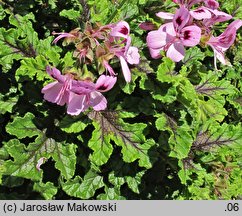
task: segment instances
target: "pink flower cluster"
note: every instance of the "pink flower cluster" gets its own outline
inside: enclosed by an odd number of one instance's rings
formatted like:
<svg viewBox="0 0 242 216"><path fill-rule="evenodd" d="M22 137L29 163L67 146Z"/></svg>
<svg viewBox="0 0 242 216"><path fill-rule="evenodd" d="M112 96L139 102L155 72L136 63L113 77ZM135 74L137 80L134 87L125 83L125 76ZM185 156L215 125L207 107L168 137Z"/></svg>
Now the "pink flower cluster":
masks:
<svg viewBox="0 0 242 216"><path fill-rule="evenodd" d="M242 20L236 20L231 23L222 34L216 37L212 35L213 33L213 25L219 22L223 22L232 19L232 16L228 14L218 10L219 6L218 2L214 0L174 0L172 1L180 5L174 14L164 12L160 12L155 15L167 21L158 28L160 29L149 32L147 38L147 43L151 56L156 59L161 57L161 51L165 51L167 57L171 58L173 61L178 62L184 58L185 54L185 47L192 47L199 44L203 46L207 45L211 46L214 52L215 62L215 69L216 67L216 57L222 64L226 64L225 51L233 44L236 37L236 32L242 25ZM148 30L151 25L149 23L147 27L144 23L141 27ZM197 8L191 9L195 4L199 4Z"/></svg>
<svg viewBox="0 0 242 216"><path fill-rule="evenodd" d="M98 26L94 28L89 24L86 25L84 32L80 32L79 29L75 29L68 33L52 33L55 35L59 35L53 42L56 44L60 39L65 38L66 43L74 43L76 48L74 56L79 58L81 62L88 64L93 63L94 60L98 62L99 66L98 69L102 71L102 66L112 77L116 74L111 66L110 67L109 61L117 56L121 64L123 74L126 82L131 82L131 74L129 69L128 64L139 64L140 55L139 55L137 47L131 46L130 28L128 23L124 21L121 21L115 24L110 24L103 26Z"/></svg>
<svg viewBox="0 0 242 216"><path fill-rule="evenodd" d="M74 75L69 73L69 74L62 75L58 69L47 66L47 72L52 78L56 80L56 81L46 85L42 90L42 92L44 95L44 99L50 102L55 103L59 105L67 105L67 113L71 115L77 115L84 111L90 107L97 111L106 109L107 104L107 100L101 93L108 91L115 85L117 78L113 76L102 75L97 79L96 83L87 80L83 81L74 79Z"/></svg>
<svg viewBox="0 0 242 216"><path fill-rule="evenodd" d="M117 80L116 74L109 63L110 60L116 57L120 60L123 74L126 82L131 82L131 73L128 64L138 64L139 62L140 56L138 52L138 48L131 46L130 28L127 22L122 21L116 24L111 24L104 26L98 26L93 29L91 25L87 24L84 32L80 32L79 29L75 29L68 33L54 33L54 35L58 35L52 42L56 44L60 39L65 38L65 43L74 43L76 48L74 56L78 58L82 64L90 64L95 62L99 63L97 68L100 75L101 74L106 71L105 75L100 76L95 83L90 80L90 78L84 78L76 79L75 74L71 73L62 74L58 69L47 66L46 71L55 81L45 86L42 90L45 100L60 105L67 105L67 113L71 115L77 115L91 107L95 110L98 111L106 109L107 105L107 100L102 94L102 92L106 92L113 88Z"/></svg>

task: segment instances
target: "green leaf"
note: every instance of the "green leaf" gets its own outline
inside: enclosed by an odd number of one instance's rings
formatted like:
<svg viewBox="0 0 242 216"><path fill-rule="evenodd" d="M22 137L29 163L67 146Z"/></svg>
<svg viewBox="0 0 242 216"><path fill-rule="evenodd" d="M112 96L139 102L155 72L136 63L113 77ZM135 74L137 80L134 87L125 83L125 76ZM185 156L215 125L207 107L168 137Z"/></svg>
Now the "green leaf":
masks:
<svg viewBox="0 0 242 216"><path fill-rule="evenodd" d="M163 103L165 103L169 104L175 101L178 93L177 90L177 84L171 85L168 83L162 83L157 80L155 76L155 78L152 76L148 77L144 77L144 75L140 81L140 87L145 90L149 90L150 91L153 98L162 102Z"/></svg>
<svg viewBox="0 0 242 216"><path fill-rule="evenodd" d="M67 179L72 178L73 174L74 176L76 161L76 156L75 154L77 146L73 144L69 144L57 142L54 139L46 137L45 133L36 128L33 122L34 116L32 113L28 113L23 117L16 117L13 122L8 124L6 128L7 132L20 138L31 137L38 135L34 143L30 143L27 148L17 140L10 141L4 145L9 153L15 160L13 161L9 160L4 163L6 167L10 166L7 173L12 175L19 176L27 178L34 178L40 179L40 172L38 172L36 167L40 158L44 158L48 159L52 156L56 162L55 164L56 168L60 170L61 174ZM14 147L19 146L16 150Z"/></svg>
<svg viewBox="0 0 242 216"><path fill-rule="evenodd" d="M20 187L22 184L23 186L24 180L25 179L17 177L13 176L5 176L3 179L2 185L6 187L12 188L16 187Z"/></svg>
<svg viewBox="0 0 242 216"><path fill-rule="evenodd" d="M242 134L242 128L241 124L235 125L231 125L224 123L220 126L219 123L212 121L208 121L207 125L202 128L202 130L197 134L196 141L194 144L193 149L197 149L201 151L206 151L210 149L212 147L216 147L231 144L229 145L233 144L233 148L237 148L239 149L241 148Z"/></svg>
<svg viewBox="0 0 242 216"><path fill-rule="evenodd" d="M81 11L77 11L73 9L70 9L68 10L65 9L60 12L60 16L65 17L69 19L77 22L78 20L81 16Z"/></svg>
<svg viewBox="0 0 242 216"><path fill-rule="evenodd" d="M33 189L41 194L46 200L50 200L53 199L54 195L56 195L56 194L58 190L54 185L52 182L42 183L44 182L38 182L38 183L36 182L33 187Z"/></svg>
<svg viewBox="0 0 242 216"><path fill-rule="evenodd" d="M48 0L48 5L50 5L51 9L54 9L58 6L56 4L58 0ZM42 7L45 3L46 5L46 1L44 0L37 0L37 1Z"/></svg>
<svg viewBox="0 0 242 216"><path fill-rule="evenodd" d="M223 121L224 117L228 114L226 110L226 109L223 108L224 105L222 101L222 104L219 100L215 100L211 99L209 101L205 101L199 100L198 103L199 107L198 112L197 118L198 116L198 120L202 120L204 123L207 119L212 118L220 122Z"/></svg>
<svg viewBox="0 0 242 216"><path fill-rule="evenodd" d="M62 131L64 131L68 133L78 133L82 131L86 128L87 124L86 124L78 117L72 117L68 115L66 116L60 121L59 126L60 127Z"/></svg>
<svg viewBox="0 0 242 216"><path fill-rule="evenodd" d="M95 122L93 124L95 128L94 132L93 130L92 138L89 140L88 145L94 152L93 153L90 157L90 160L94 162L97 165L102 165L106 163L110 157L112 153L113 149L112 145L110 143L110 138L104 128L99 124Z"/></svg>
<svg viewBox="0 0 242 216"><path fill-rule="evenodd" d="M143 171L137 172L135 176L130 176L125 174L124 175L125 171L123 166L121 170L119 170L119 173L115 174L115 172L111 172L109 175L108 179L111 184L116 188L114 189L119 189L120 191L121 186L125 183L127 183L128 187L135 193L139 194L140 192L139 186L140 188L142 178L145 173L145 171Z"/></svg>
<svg viewBox="0 0 242 216"><path fill-rule="evenodd" d="M158 115L158 117L155 123L156 124L156 128L159 130L163 131L167 129L167 124L169 120L167 116L164 114L160 114L162 115Z"/></svg>
<svg viewBox="0 0 242 216"><path fill-rule="evenodd" d="M123 184L125 183L125 179L122 173L120 174L119 172L117 176L116 176L114 171L113 171L109 174L108 178L109 182L114 186L119 189L120 189ZM121 172L125 170L122 169L118 171L120 171Z"/></svg>
<svg viewBox="0 0 242 216"><path fill-rule="evenodd" d="M126 181L128 185L129 188L135 193L139 194L140 192L139 187L141 183L142 178L145 173L145 171L140 171L142 172L138 172L135 177L128 176L126 177Z"/></svg>
<svg viewBox="0 0 242 216"><path fill-rule="evenodd" d="M17 31L13 29L5 30L4 28L0 28L0 44L1 48L0 57L0 64L3 66L3 70L6 71L10 69L13 63L13 60L18 60L23 58L26 54L23 47L22 47L17 44L18 42L17 37L18 39L18 33Z"/></svg>
<svg viewBox="0 0 242 216"><path fill-rule="evenodd" d="M103 152L102 155L105 156L102 161L106 161L109 153L110 155L110 150L108 150L110 146L104 142L109 142L110 139L114 141L116 145L121 146L122 148L122 152L123 160L129 163L133 162L138 159L139 161L139 165L147 168L151 167L151 162L149 157L147 153L150 148L155 144L153 140L145 140L143 133L143 131L146 125L142 123L130 124L126 123L119 118L116 112L107 111L103 112L96 112L94 111L88 114L89 117L100 125L100 127L96 126L96 129L99 128L101 129L95 131L95 140L100 140L96 144L97 146L94 148L94 143L91 144L92 148L98 151L98 146L100 146L103 141L106 148L102 148L107 152Z"/></svg>
<svg viewBox="0 0 242 216"><path fill-rule="evenodd" d="M20 139L27 137L32 137L38 135L40 135L40 131L38 130L33 122L33 119L36 117L31 113L26 113L24 117L16 117L12 123L10 123L6 126L6 130L9 134L14 135Z"/></svg>
<svg viewBox="0 0 242 216"><path fill-rule="evenodd" d="M163 63L161 64L160 65L157 72L157 79L162 82L169 82L167 83L173 82L171 83L178 81L176 80L180 78L180 76L179 76L174 75L177 73L174 71L175 67L175 63L169 58L164 57L163 59Z"/></svg>
<svg viewBox="0 0 242 216"><path fill-rule="evenodd" d="M61 173L65 178L65 179L69 179L72 178L75 172L76 164L76 150L77 146L73 144L58 143L57 142L55 146L55 150L52 154L52 156L56 163L55 162L55 166L59 171L60 169Z"/></svg>
<svg viewBox="0 0 242 216"><path fill-rule="evenodd" d="M138 76L133 74L132 72L132 78L130 83L124 83L124 81L122 82L121 87L123 91L127 94L131 94L134 90L136 86L135 80L139 77Z"/></svg>
<svg viewBox="0 0 242 216"><path fill-rule="evenodd" d="M74 63L75 65L75 59L74 61L72 52L67 52L63 58L62 60L61 58L61 62L64 66L64 68L73 67Z"/></svg>
<svg viewBox="0 0 242 216"><path fill-rule="evenodd" d="M44 61L43 58L44 57L46 62L50 61L56 64L58 63L60 57L58 53L61 49L56 46L51 46L52 37L49 37L43 40L39 40L37 32L36 33L34 29L31 21L34 20L34 16L31 12L25 16L15 15L11 15L9 19L10 23L15 26L15 28L11 28L7 30L0 28L0 44L2 48L0 56L0 62L3 66L4 71L10 70L14 59L18 60L33 57L38 57L36 66L44 64L39 62ZM32 74L36 74L34 67L27 72L26 73L30 72ZM41 60L41 56L37 55L43 55Z"/></svg>
<svg viewBox="0 0 242 216"><path fill-rule="evenodd" d="M1 4L0 7L0 20L3 20L6 15L4 10Z"/></svg>
<svg viewBox="0 0 242 216"><path fill-rule="evenodd" d="M43 172L39 172L36 167L38 159L43 156L48 157L46 150L46 148L48 152L51 148L51 143L47 141L47 140L40 145L39 144L38 149L31 151L27 151L24 144L20 143L20 141L16 139L14 139L4 144L4 146L8 152L14 159L15 160L7 160L1 165L6 169L3 173L4 175L8 175L22 177L34 180L40 180Z"/></svg>
<svg viewBox="0 0 242 216"><path fill-rule="evenodd" d="M4 173L6 175L11 175L15 176L22 177L34 180L40 180L42 175L42 170L38 171L36 166L39 164L39 160L42 158L48 159L52 156L56 163L55 165L57 169L59 169L62 175L67 179L71 178L74 175L75 169L76 158L75 153L76 146L73 144L68 144L67 146L63 143L57 143L54 139L45 137L44 133L38 137L34 143L30 143L27 149L24 144L20 143L17 139L10 140L9 142L4 144L4 146L7 150L10 155L14 158L14 161L10 160L5 161L3 164L4 167L7 168Z"/></svg>
<svg viewBox="0 0 242 216"><path fill-rule="evenodd" d="M74 178L76 179L70 180L62 184L62 188L68 195L79 198L84 199L88 199L94 196L95 193L97 189L102 188L104 185L103 181L103 177L99 176L98 174L91 170L84 176L84 178L81 182L81 178L78 176Z"/></svg>
<svg viewBox="0 0 242 216"><path fill-rule="evenodd" d="M10 97L6 99L5 100L4 95L0 94L0 112L1 114L5 114L7 112L12 113L13 108L16 103L18 102L18 98L17 96L15 97Z"/></svg>
<svg viewBox="0 0 242 216"><path fill-rule="evenodd" d="M110 11L113 7L113 5L109 2L111 1L105 0L100 1L96 0L91 0L87 2L90 7L91 17L91 21L94 22L102 22L104 24L103 22L106 20L110 12ZM94 6L95 4L95 8Z"/></svg>
<svg viewBox="0 0 242 216"><path fill-rule="evenodd" d="M170 145L171 151L170 156L180 159L186 158L187 157L193 142L193 138L191 134L191 129L189 125L187 123L185 119L185 116L182 116L180 120L183 124L179 126L178 126L176 121L171 117L170 117L165 114L161 114L157 116L159 117L156 121L156 126L158 130L165 131L167 130L170 134L169 140L168 141Z"/></svg>
<svg viewBox="0 0 242 216"><path fill-rule="evenodd" d="M39 55L35 58L31 58L25 59L21 61L21 66L17 69L16 74L16 79L18 80L21 78L28 77L32 79L36 79L35 78L40 81L42 81L46 79L50 79L50 77L47 73L46 70L46 66L50 65L49 61L44 56L40 55ZM55 56L57 55L56 53Z"/></svg>
<svg viewBox="0 0 242 216"><path fill-rule="evenodd" d="M125 197L120 195L120 193L119 189L115 188L111 188L105 187L105 193L103 193L99 195L98 195L97 199L104 200L125 200Z"/></svg>
<svg viewBox="0 0 242 216"><path fill-rule="evenodd" d="M120 11L119 19L122 20L129 18L131 18L138 14L139 13L139 9L137 5L137 0L135 3L131 3L130 1L128 2L126 2Z"/></svg>
<svg viewBox="0 0 242 216"><path fill-rule="evenodd" d="M193 47L191 48L187 50L186 49L186 53L184 59L182 61L187 67L191 66L195 64L203 64L199 62L199 60L201 61L205 58L205 54L197 47Z"/></svg>

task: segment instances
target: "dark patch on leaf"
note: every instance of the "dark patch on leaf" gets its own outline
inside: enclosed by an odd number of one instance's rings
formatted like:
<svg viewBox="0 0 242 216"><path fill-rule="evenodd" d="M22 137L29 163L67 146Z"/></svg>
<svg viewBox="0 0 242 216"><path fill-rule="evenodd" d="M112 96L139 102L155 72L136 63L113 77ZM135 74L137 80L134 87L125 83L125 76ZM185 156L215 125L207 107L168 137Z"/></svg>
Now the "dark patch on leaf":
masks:
<svg viewBox="0 0 242 216"><path fill-rule="evenodd" d="M99 123L102 131L101 140L103 144L104 135L113 134L117 137L120 137L125 145L129 144L131 145L138 150L141 150L141 148L139 147L137 142L133 141L132 135L133 136L134 135L132 132L124 130L124 129L120 123L118 121L118 116L117 112L113 111L105 111L99 112L95 111L91 111L88 115L89 118Z"/></svg>

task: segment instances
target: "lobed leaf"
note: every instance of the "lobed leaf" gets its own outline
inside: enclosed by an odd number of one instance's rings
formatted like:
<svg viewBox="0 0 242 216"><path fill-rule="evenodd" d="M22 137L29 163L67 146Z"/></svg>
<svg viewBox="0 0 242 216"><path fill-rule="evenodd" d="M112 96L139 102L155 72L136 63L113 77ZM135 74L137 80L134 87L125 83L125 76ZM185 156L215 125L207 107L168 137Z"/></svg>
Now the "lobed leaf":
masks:
<svg viewBox="0 0 242 216"><path fill-rule="evenodd" d="M62 183L62 188L68 195L83 199L88 199L94 196L95 193L97 189L102 188L104 185L103 181L103 177L102 177L96 173L92 170L88 170L90 171L85 175L83 180L78 176L74 178L76 179L70 180L66 181L68 182Z"/></svg>
<svg viewBox="0 0 242 216"><path fill-rule="evenodd" d="M49 200L53 199L56 194L58 190L54 185L52 182L42 183L44 182L38 182L38 183L36 182L33 187L34 190L38 192L42 195L44 199Z"/></svg>
<svg viewBox="0 0 242 216"><path fill-rule="evenodd" d="M89 113L89 118L93 119L99 126L99 128L96 124L96 129L93 133L94 140L100 140L96 144L97 146L104 145L103 150L106 151L101 153L104 157L103 161L107 160L111 153L109 149L110 145L106 143L110 141L110 139L114 141L116 145L122 146L122 153L124 161L130 163L138 159L140 166L149 167L152 165L147 154L148 150L155 144L152 140L145 140L143 133L143 131L146 125L141 123L131 124L125 123L119 119L116 112L109 111L103 112L98 112L92 111L94 112ZM91 143L92 148L98 150L98 147L94 147L94 142Z"/></svg>
<svg viewBox="0 0 242 216"><path fill-rule="evenodd" d="M6 126L6 130L9 134L14 135L18 138L21 139L27 137L32 137L38 135L42 134L41 133L36 127L33 121L35 117L32 113L26 113L24 117L16 117L12 123L10 123Z"/></svg>

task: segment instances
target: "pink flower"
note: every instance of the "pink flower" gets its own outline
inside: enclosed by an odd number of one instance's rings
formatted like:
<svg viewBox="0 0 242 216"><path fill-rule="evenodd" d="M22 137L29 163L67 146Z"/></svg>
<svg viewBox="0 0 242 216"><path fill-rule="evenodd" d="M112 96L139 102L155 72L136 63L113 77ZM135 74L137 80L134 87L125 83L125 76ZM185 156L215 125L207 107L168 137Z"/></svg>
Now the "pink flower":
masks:
<svg viewBox="0 0 242 216"><path fill-rule="evenodd" d="M230 24L222 34L217 37L212 36L207 43L207 44L211 46L214 52L215 62L215 69L216 67L216 57L222 64L226 64L226 62L224 54L227 49L233 44L236 37L236 32L242 25L242 20L235 20Z"/></svg>
<svg viewBox="0 0 242 216"><path fill-rule="evenodd" d="M77 28L68 33L64 32L60 33L52 32L53 35L60 35L54 39L53 43L56 44L60 39L65 38L68 42L75 41L80 35L79 28Z"/></svg>
<svg viewBox="0 0 242 216"><path fill-rule="evenodd" d="M116 77L108 76L103 75L98 78L96 84L92 82L87 80L83 81L74 80L72 74L61 75L60 71L55 68L50 69L49 65L46 70L56 81L52 83L48 84L41 90L44 95L44 99L50 102L55 103L59 105L67 104L67 113L71 115L78 115L90 107L97 111L105 109L107 105L107 101L105 97L100 93L108 91L113 87L116 82L117 78Z"/></svg>
<svg viewBox="0 0 242 216"><path fill-rule="evenodd" d="M128 66L128 62L130 64L139 64L140 58L139 51L138 53L138 48L133 46L130 46L131 42L131 38L129 36L127 39L127 43L125 47L120 47L122 48L116 49L114 51L115 55L119 58L121 65L122 70L125 80L127 83L131 81L131 74L130 70Z"/></svg>
<svg viewBox="0 0 242 216"><path fill-rule="evenodd" d="M129 83L131 80L131 74L130 70L128 66L128 62L130 64L139 64L139 62L140 56L138 52L138 48L130 46L130 47L125 50L125 52L119 55L120 54L117 54L120 61L123 74L126 82Z"/></svg>
<svg viewBox="0 0 242 216"><path fill-rule="evenodd" d="M60 39L65 38L75 38L75 36L69 33L64 33L66 32L62 33L56 33L54 32L51 34L56 35L60 35L54 39L53 43L56 44Z"/></svg>
<svg viewBox="0 0 242 216"><path fill-rule="evenodd" d="M44 94L44 99L50 102L55 103L62 106L63 105L67 103L68 103L70 93L69 90L71 87L73 83L72 76L69 74L65 75L61 75L61 73L58 69L54 68L51 69L48 65L46 69L46 70L49 75L56 80L56 81L49 84L44 87L41 92Z"/></svg>
<svg viewBox="0 0 242 216"><path fill-rule="evenodd" d="M107 105L107 101L105 97L101 94L101 92L105 92L110 90L114 85L115 84L117 79L116 77L101 75L98 79L95 85L91 82L87 83L83 81L78 81L77 80L78 84L72 87L71 90L73 93L70 98L68 104L67 109L67 113L71 115L78 115L90 107L93 107L94 110L98 111L106 109ZM83 85L83 84L88 86L89 85L91 86L87 87L88 91L86 91L84 86Z"/></svg>
<svg viewBox="0 0 242 216"><path fill-rule="evenodd" d="M211 13L211 18L205 19L203 21L203 25L207 27L211 27L212 26L216 23L219 22L223 22L231 19L232 17L232 16L224 12L220 11L216 10L218 9L213 10L208 8L208 9Z"/></svg>
<svg viewBox="0 0 242 216"><path fill-rule="evenodd" d="M123 38L127 38L129 37L130 29L129 25L128 23L124 21L121 21L119 22L115 25L114 26L111 31L110 34L110 36L114 37Z"/></svg>
<svg viewBox="0 0 242 216"><path fill-rule="evenodd" d="M121 21L115 25L110 33L110 43L111 43L117 39L124 38L124 40L122 40L120 44L115 44L114 46L110 46L109 48L111 53L113 53L119 58L121 65L122 70L125 80L127 83L131 81L131 73L128 64L139 64L140 55L139 55L137 47L131 46L131 37L129 36L130 30L128 23L124 21ZM106 64L105 68L109 71L112 76L113 71L112 70L108 64Z"/></svg>
<svg viewBox="0 0 242 216"><path fill-rule="evenodd" d="M162 50L166 51L166 55L174 61L177 62L184 58L185 52L184 46L188 46L191 47L196 45L200 42L201 34L201 30L198 26L192 25L186 26L190 19L190 15L188 10L183 6L177 10L176 14L174 15L173 22L167 23L163 25L156 31L150 31L147 37L147 42L150 52L150 53L153 58L157 58L161 57L159 52Z"/></svg>

